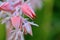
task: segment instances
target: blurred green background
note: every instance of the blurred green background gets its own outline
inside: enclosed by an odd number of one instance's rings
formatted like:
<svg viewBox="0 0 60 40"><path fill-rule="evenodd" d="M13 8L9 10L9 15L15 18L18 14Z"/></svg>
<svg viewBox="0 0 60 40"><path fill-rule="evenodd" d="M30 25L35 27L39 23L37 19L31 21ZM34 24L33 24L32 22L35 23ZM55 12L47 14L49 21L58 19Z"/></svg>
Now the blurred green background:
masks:
<svg viewBox="0 0 60 40"><path fill-rule="evenodd" d="M26 35L25 36L25 40L60 40L60 0L43 0L43 5L42 9L36 9L36 11L35 11L37 15L36 19L34 19L34 22L38 24L40 26L38 27L32 26L33 34L33 36L28 35L30 34ZM5 40L6 38L6 29L4 24L0 24L0 40Z"/></svg>

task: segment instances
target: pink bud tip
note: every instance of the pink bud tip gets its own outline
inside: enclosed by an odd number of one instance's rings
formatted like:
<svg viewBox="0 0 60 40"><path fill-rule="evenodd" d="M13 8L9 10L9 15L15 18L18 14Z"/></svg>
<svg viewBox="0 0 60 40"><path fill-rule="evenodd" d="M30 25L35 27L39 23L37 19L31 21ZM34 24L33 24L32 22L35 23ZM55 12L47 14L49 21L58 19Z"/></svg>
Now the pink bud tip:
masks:
<svg viewBox="0 0 60 40"><path fill-rule="evenodd" d="M32 9L28 4L24 3L21 7L21 8L25 15L32 19L35 18L36 15Z"/></svg>

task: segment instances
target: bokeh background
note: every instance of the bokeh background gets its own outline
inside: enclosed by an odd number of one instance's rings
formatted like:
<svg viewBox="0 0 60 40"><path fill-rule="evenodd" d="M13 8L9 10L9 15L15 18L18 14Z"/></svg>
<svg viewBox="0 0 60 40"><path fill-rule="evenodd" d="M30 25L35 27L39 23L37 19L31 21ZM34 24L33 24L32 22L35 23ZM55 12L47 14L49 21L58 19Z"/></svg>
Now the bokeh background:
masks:
<svg viewBox="0 0 60 40"><path fill-rule="evenodd" d="M32 20L40 26L38 27L32 26L33 34L33 36L28 35L30 34L26 35L25 36L25 40L60 40L60 0L43 0L43 4L41 9L36 9L36 11L35 11L37 16L36 19ZM1 24L0 22L0 40L5 40L6 38L6 31L5 24ZM0 0L0 1L1 1L2 0Z"/></svg>

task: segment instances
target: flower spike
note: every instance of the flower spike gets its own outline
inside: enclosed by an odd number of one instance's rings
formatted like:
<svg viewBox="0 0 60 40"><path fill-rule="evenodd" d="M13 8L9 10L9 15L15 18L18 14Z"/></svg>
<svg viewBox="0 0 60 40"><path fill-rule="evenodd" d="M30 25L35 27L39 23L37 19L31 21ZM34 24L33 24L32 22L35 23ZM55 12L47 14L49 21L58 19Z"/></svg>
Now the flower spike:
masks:
<svg viewBox="0 0 60 40"><path fill-rule="evenodd" d="M27 21L30 19L24 17L24 15L25 15L31 19L33 19L37 16L36 15L34 11L31 7L32 7L30 1L30 0L29 1L25 0L27 1L21 0L9 0L2 2L0 5L0 16L1 14L0 18L4 19L2 20L2 24L5 23L6 25L6 30L7 28L6 32L7 30L7 35L6 40L24 40L24 35L28 33L29 34L32 36L33 36L32 27L31 28L32 25L37 26L38 26L38 25L32 22Z"/></svg>

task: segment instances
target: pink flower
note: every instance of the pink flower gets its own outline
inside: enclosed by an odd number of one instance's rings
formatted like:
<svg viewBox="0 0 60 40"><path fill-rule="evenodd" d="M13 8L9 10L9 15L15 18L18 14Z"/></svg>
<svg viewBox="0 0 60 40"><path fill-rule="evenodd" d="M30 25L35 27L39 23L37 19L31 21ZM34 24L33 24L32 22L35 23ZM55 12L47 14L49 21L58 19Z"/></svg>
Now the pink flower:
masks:
<svg viewBox="0 0 60 40"><path fill-rule="evenodd" d="M20 17L18 16L13 16L12 18L11 16L11 21L13 26L17 28L19 28L20 24Z"/></svg>
<svg viewBox="0 0 60 40"><path fill-rule="evenodd" d="M30 18L32 19L36 17L36 15L32 9L33 8L29 8L31 7L27 4L25 3L23 4L22 4L21 8L24 14Z"/></svg>
<svg viewBox="0 0 60 40"><path fill-rule="evenodd" d="M3 2L0 6L0 10L7 11L7 12L11 12L15 11L13 7L8 3L10 2Z"/></svg>

